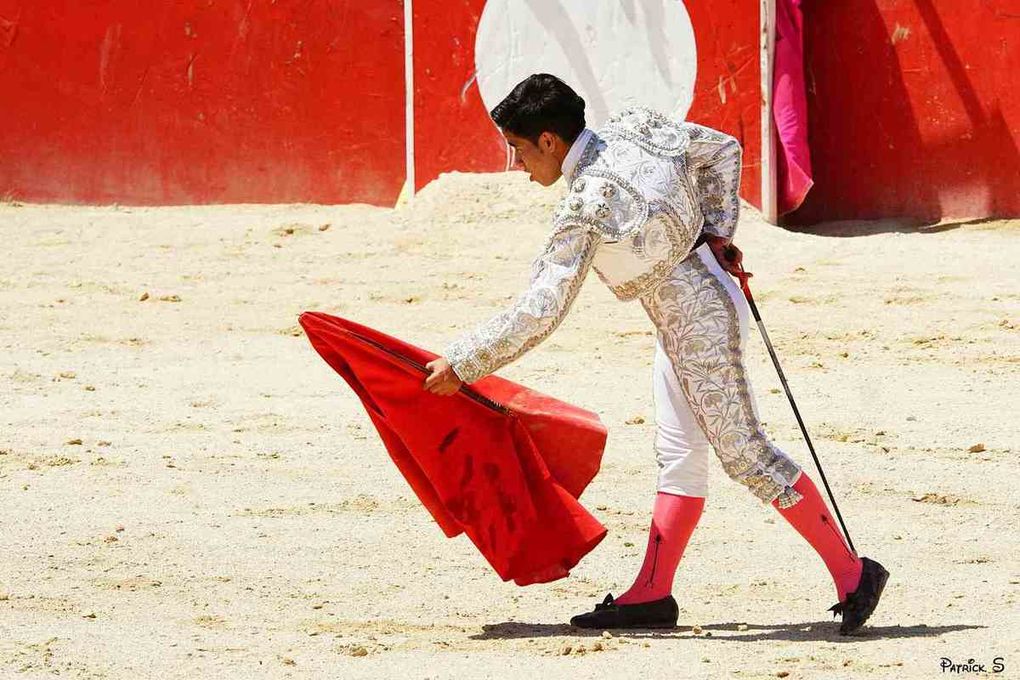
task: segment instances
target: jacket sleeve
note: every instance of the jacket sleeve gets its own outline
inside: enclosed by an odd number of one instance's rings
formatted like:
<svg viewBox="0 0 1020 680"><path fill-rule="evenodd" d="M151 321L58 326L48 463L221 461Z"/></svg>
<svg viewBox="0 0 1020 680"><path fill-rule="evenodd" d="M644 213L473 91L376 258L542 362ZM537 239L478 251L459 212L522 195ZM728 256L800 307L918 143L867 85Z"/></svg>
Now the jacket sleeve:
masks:
<svg viewBox="0 0 1020 680"><path fill-rule="evenodd" d="M737 225L740 204L738 195L741 175L742 149L737 139L719 131L692 123L684 123L690 138L688 149L688 163L704 217L703 232L722 237L732 239Z"/></svg>
<svg viewBox="0 0 1020 680"><path fill-rule="evenodd" d="M554 331L566 315L584 280L601 239L597 233L582 225L568 225L554 231L542 252L533 263L529 287L511 306L451 343L443 353L460 379L467 383L474 382L513 361L541 342Z"/></svg>

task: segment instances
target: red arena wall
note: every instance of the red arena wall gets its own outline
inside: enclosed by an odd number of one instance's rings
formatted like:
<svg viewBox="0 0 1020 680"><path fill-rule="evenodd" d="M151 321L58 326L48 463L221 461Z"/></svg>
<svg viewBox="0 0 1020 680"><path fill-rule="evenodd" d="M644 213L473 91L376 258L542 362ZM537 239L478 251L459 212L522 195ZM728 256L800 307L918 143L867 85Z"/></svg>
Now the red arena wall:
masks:
<svg viewBox="0 0 1020 680"><path fill-rule="evenodd" d="M803 206L788 218L793 223L902 216L930 220L953 217L1020 216L1020 97L1015 90L1020 69L1020 4L1015 0L960 2L956 0L859 0L848 2L805 2L804 17L810 144L815 183Z"/></svg>
<svg viewBox="0 0 1020 680"><path fill-rule="evenodd" d="M255 202L394 203L406 178L403 0L187 0L142 4L119 0L0 0L0 195L33 201L153 204ZM804 18L810 142L815 184L801 208L786 218L793 224L835 219L904 216L925 219L1020 215L1020 99L1012 88L1020 68L1020 7L1015 0L962 3L945 0L860 0L847 3L804 2ZM759 21L757 6L735 0L605 3L576 0L413 0L414 169L416 189L446 171L500 171L506 167L506 151L486 112L477 44L488 6L490 19L515 12L554 26L548 42L567 53L577 79L593 93L592 112L612 103L613 88L662 69L661 83L678 84L677 115L727 131L741 139L745 149L741 195L757 206L760 198L760 130ZM646 33L653 60L642 66L629 61L639 40L624 35L638 25ZM638 92L662 99L662 88L648 86ZM603 72L619 67L615 82L602 79ZM680 16L685 29L666 38ZM503 33L489 30L490 45ZM616 63L604 57L619 48Z"/></svg>
<svg viewBox="0 0 1020 680"><path fill-rule="evenodd" d="M687 6L695 27L698 53L698 73L692 107L686 119L729 133L739 139L743 147L741 185L741 197L760 208L761 190L761 78L759 49L760 21L758 11L749 11L748 3L740 0L712 0L712 2L688 2Z"/></svg>
<svg viewBox="0 0 1020 680"><path fill-rule="evenodd" d="M393 205L404 179L403 50L403 12L400 0L361 2L237 0L185 0L145 3L116 0L0 0L0 90L4 93L0 116L0 193L32 201L151 204L255 202L367 202Z"/></svg>
<svg viewBox="0 0 1020 680"><path fill-rule="evenodd" d="M417 0L413 3L415 135L414 140L415 190L420 189L442 173L453 170L468 172L493 172L505 170L507 162L505 145L500 134L489 118L477 85L474 47L477 26L486 0Z"/></svg>
<svg viewBox="0 0 1020 680"><path fill-rule="evenodd" d="M101 0L84 5L66 0L0 0L0 87L12 95L0 113L0 192L27 200L93 203L368 202L384 205L394 203L405 178L404 61L403 3L397 0L367 3L350 1L188 0L145 7L122 0ZM486 0L419 0L414 3L415 163L417 189L444 171L501 171L507 160L501 138L488 117L475 77L475 34ZM745 143L744 196L758 202L758 16L744 12L735 0L722 5L688 8L698 47L696 93L688 117L736 134Z"/></svg>
<svg viewBox="0 0 1020 680"><path fill-rule="evenodd" d="M477 31L487 0L414 0L414 7L415 185L419 189L444 171L498 171L506 168L507 156L501 137L489 118L479 90L476 48ZM684 2L692 26L697 55L693 102L685 118L734 134L744 145L742 195L757 206L760 199L760 121L759 16L737 0L716 0L712 3ZM553 30L550 40L561 39L569 49L573 35L559 36ZM551 11L543 20L571 19L582 24L576 16L562 17ZM528 12L542 12L535 2L526 3ZM576 88L578 83L550 68ZM606 89L619 87L621 83L610 83Z"/></svg>

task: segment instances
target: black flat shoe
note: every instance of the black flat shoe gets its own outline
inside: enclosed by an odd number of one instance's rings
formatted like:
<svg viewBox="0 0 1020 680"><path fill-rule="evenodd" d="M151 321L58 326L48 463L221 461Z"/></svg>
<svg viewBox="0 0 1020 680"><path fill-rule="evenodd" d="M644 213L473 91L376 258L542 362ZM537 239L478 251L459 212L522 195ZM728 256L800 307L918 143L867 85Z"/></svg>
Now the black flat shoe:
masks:
<svg viewBox="0 0 1020 680"><path fill-rule="evenodd" d="M612 595L608 594L602 603L596 605L594 611L574 616L569 623L575 627L593 629L642 628L675 628L678 618L678 604L671 595L661 599L649 602L628 605L615 603Z"/></svg>
<svg viewBox="0 0 1020 680"><path fill-rule="evenodd" d="M843 619L839 632L843 635L848 635L859 629L867 620L876 608L890 573L880 564L866 557L862 557L863 568L859 584L856 590L847 594L845 601L838 603L829 609L834 615L841 614Z"/></svg>

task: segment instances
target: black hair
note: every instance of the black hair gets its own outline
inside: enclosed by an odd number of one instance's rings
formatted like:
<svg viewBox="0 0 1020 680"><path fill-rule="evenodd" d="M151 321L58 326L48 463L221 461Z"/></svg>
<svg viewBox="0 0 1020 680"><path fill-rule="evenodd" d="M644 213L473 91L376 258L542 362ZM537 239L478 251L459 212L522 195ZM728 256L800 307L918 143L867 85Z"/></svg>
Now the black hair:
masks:
<svg viewBox="0 0 1020 680"><path fill-rule="evenodd" d="M502 129L535 143L543 131L548 131L556 134L570 145L585 128L585 102L572 88L555 76L548 74L533 74L516 85L513 89L490 113L492 120Z"/></svg>

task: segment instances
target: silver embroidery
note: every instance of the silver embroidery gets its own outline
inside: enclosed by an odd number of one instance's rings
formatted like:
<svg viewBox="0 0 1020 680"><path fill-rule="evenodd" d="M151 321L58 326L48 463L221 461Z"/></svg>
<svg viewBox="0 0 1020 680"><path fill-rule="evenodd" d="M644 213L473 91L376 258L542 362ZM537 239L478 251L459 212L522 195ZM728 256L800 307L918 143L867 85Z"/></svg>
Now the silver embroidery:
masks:
<svg viewBox="0 0 1020 680"><path fill-rule="evenodd" d="M555 230L548 239L542 253L534 262L529 287L510 308L496 315L469 333L450 344L442 354L450 361L455 373L466 383L474 382L511 362L544 340L560 323L567 313L583 282L600 241L598 234L582 226L575 225Z"/></svg>
<svg viewBox="0 0 1020 680"><path fill-rule="evenodd" d="M724 238L733 238L739 214L739 189L741 173L741 148L736 139L710 128L686 122L685 126L690 140L687 150L688 164L701 205L704 217L704 231Z"/></svg>
<svg viewBox="0 0 1020 680"><path fill-rule="evenodd" d="M624 177L593 163L584 171L587 182L581 195L587 205L592 205L590 212L584 210L580 216L560 210L554 219L554 227L580 222L599 231L607 240L615 241L635 232L645 223L648 215L648 203L640 191ZM611 186L612 202L611 207L604 198L605 186Z"/></svg>
<svg viewBox="0 0 1020 680"><path fill-rule="evenodd" d="M633 244L635 249L655 260L655 264L646 272L621 284L609 284L610 289L619 300L628 301L637 298L671 272L678 263L690 254L692 245L696 238L696 230L690 228L670 204L659 201L650 208L652 219L661 220L665 225L665 234L669 250L660 249L653 253L644 247L645 239L637 238Z"/></svg>
<svg viewBox="0 0 1020 680"><path fill-rule="evenodd" d="M600 133L607 137L617 137L628 140L653 154L670 157L682 154L689 141L684 126L653 110L641 107L624 110L618 117L610 120Z"/></svg>
<svg viewBox="0 0 1020 680"><path fill-rule="evenodd" d="M607 243L625 244L645 229L652 216L648 207L652 202L670 205L679 216L680 229L673 234L674 241L689 237L689 244L680 250L688 251L702 231L732 239L739 211L740 147L735 139L723 133L691 123L677 123L648 109L633 108L621 112L608 124L590 137L570 178L572 193L583 198L586 205L580 210L561 210L555 221L556 225L579 224L598 230ZM600 276L620 299L632 299L664 276L683 255L671 249L661 257L654 257L635 249L629 263L624 252L618 248L596 258L594 265ZM598 203L601 199L609 204L609 213Z"/></svg>
<svg viewBox="0 0 1020 680"><path fill-rule="evenodd" d="M676 371L683 391L696 417L728 476L748 487L755 496L766 503L778 498L781 507L790 507L802 497L793 487L802 469L769 440L755 414L741 356L739 319L732 300L721 283L695 253L675 267L666 280L642 297L641 302L658 330L660 342Z"/></svg>

